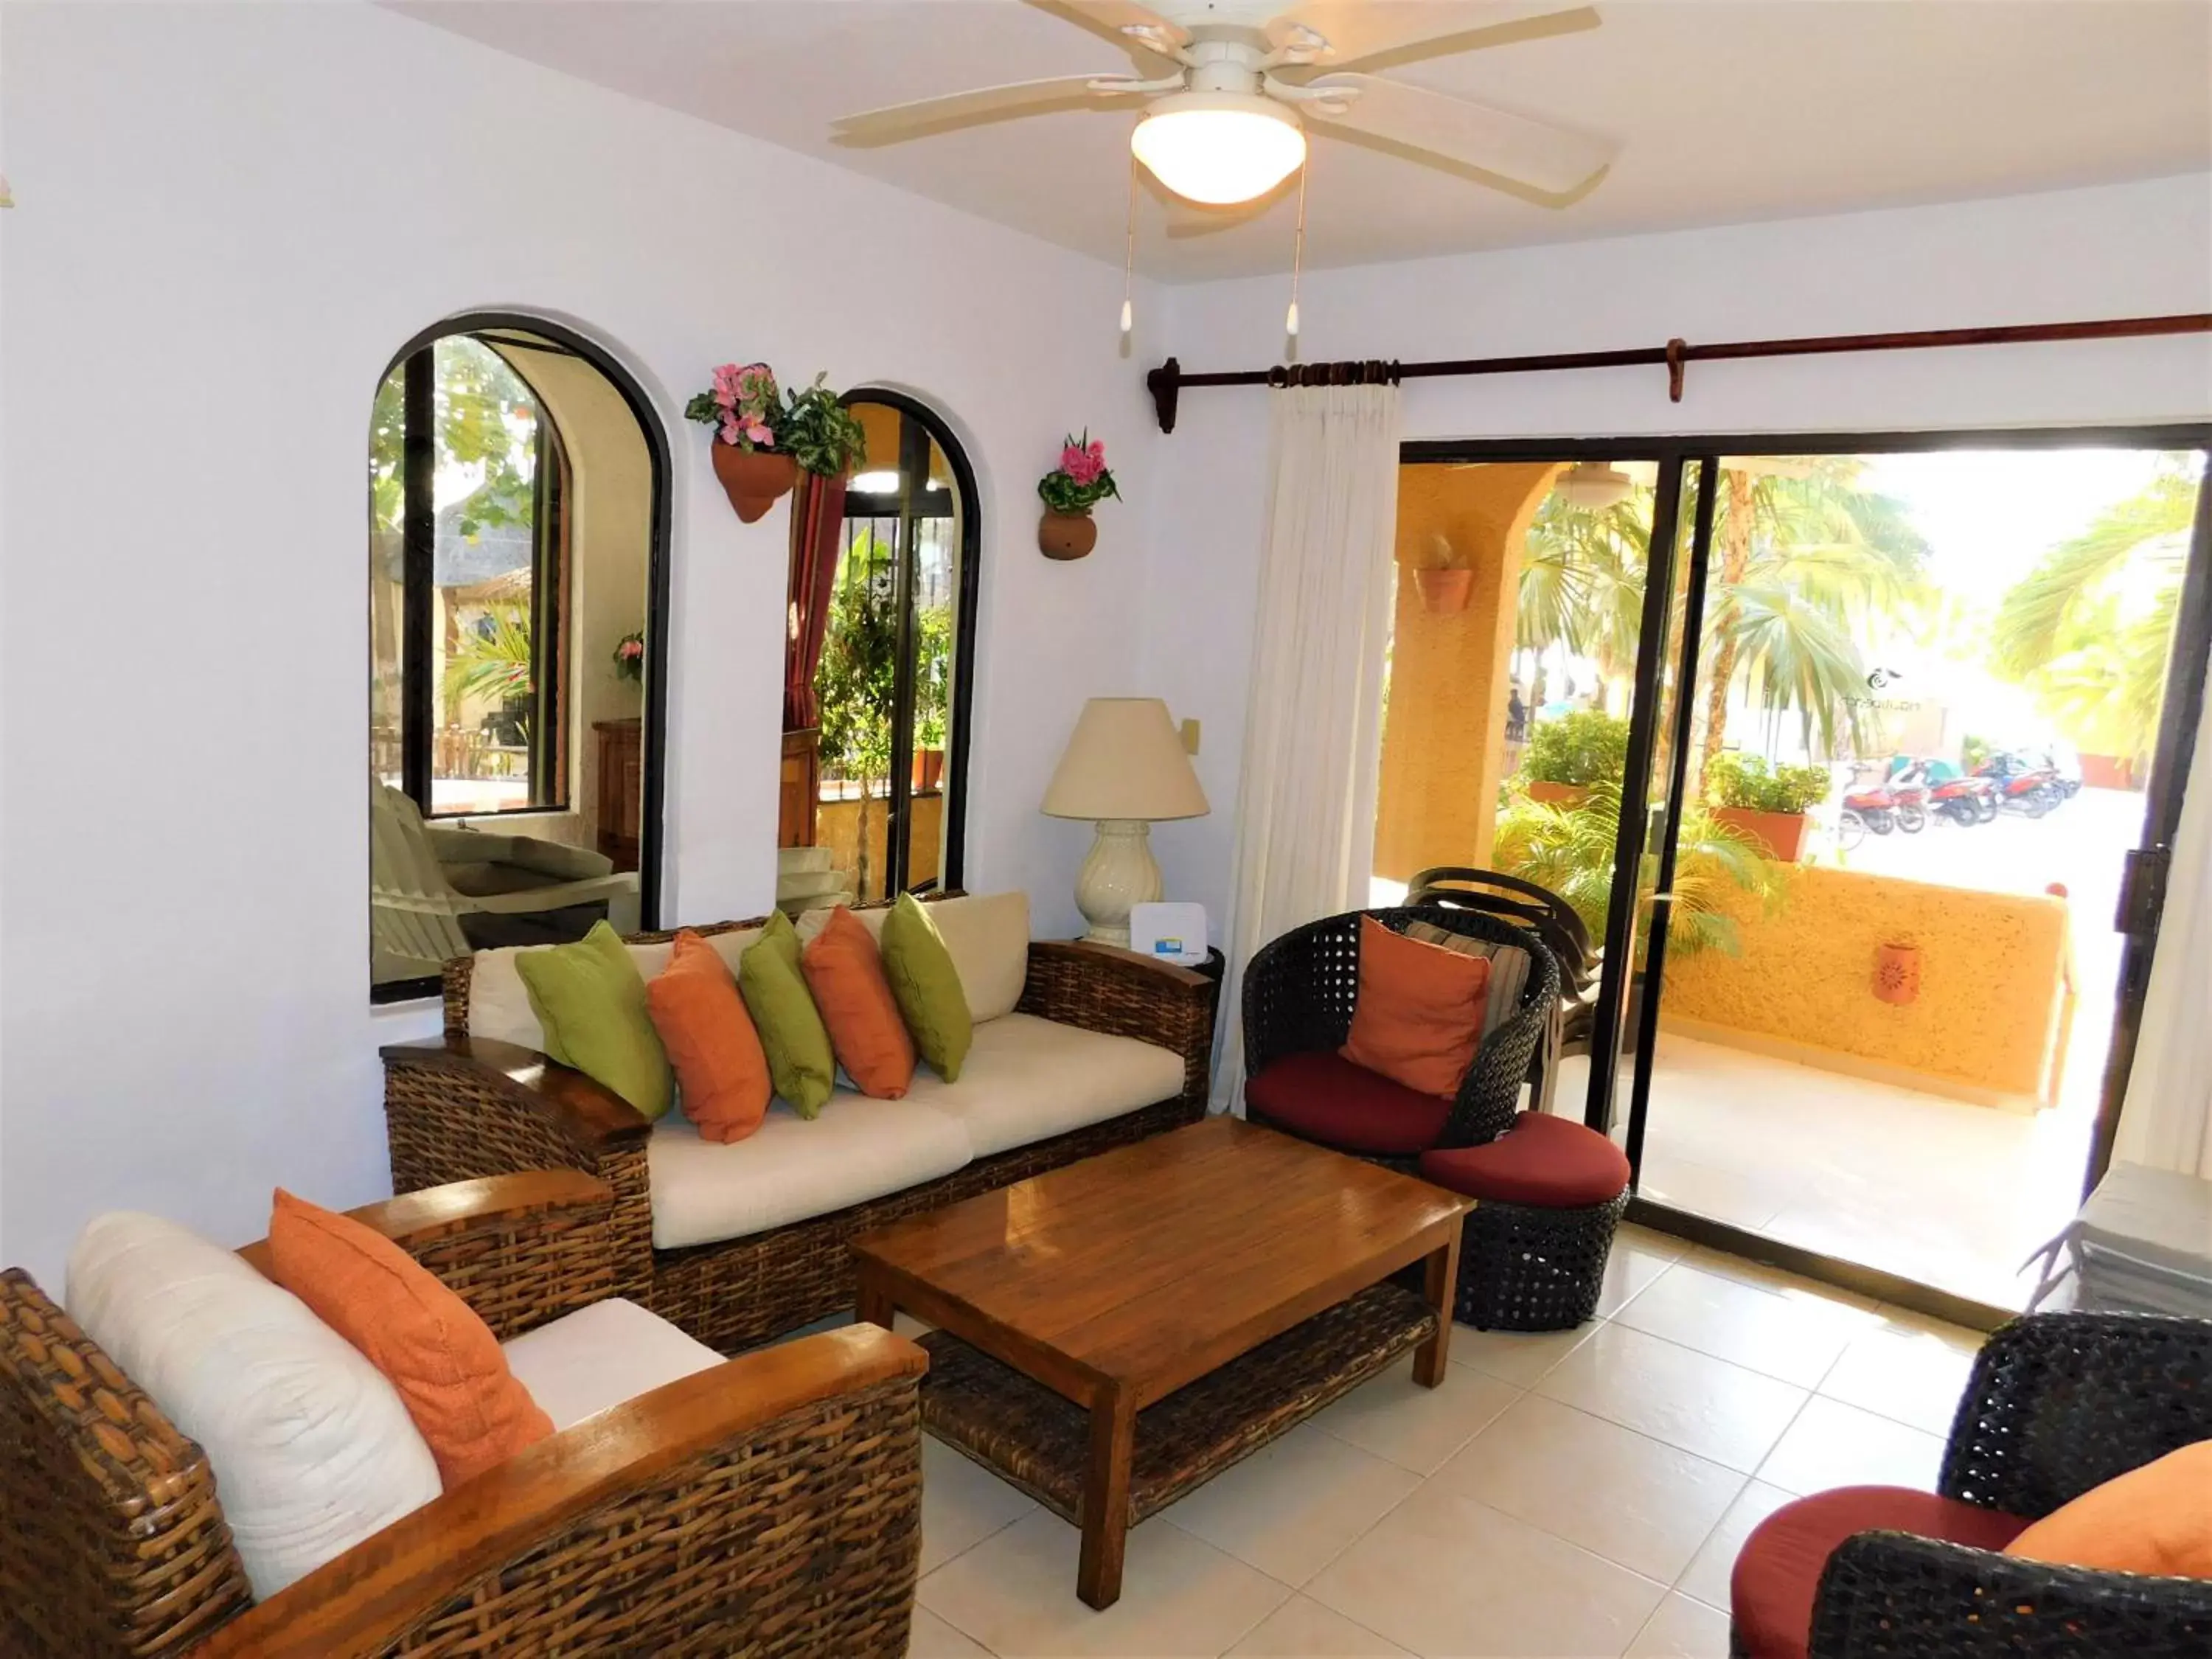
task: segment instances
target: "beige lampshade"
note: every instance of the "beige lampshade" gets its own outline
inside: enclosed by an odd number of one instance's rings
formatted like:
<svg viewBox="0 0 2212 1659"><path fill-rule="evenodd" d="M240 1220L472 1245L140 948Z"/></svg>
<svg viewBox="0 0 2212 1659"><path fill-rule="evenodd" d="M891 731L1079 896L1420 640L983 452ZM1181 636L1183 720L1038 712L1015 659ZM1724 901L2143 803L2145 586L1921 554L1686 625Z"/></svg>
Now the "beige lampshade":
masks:
<svg viewBox="0 0 2212 1659"><path fill-rule="evenodd" d="M1088 700L1046 793L1042 811L1048 815L1074 819L1158 821L1202 816L1211 810L1165 703L1158 698L1095 698Z"/></svg>

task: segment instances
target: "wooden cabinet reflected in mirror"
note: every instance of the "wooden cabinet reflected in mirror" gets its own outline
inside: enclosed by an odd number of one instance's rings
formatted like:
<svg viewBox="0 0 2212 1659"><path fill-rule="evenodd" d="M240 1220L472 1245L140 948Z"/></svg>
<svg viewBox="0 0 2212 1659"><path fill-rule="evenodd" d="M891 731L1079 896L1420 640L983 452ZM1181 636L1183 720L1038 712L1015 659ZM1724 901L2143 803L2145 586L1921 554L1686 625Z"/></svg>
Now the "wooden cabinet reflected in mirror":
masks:
<svg viewBox="0 0 2212 1659"><path fill-rule="evenodd" d="M577 939L600 918L627 932L655 921L663 667L652 644L662 639L666 453L640 390L603 350L567 331L528 318L474 315L426 332L397 356L376 394L370 453L370 873L372 998L381 1002L433 992L443 962L476 949Z"/></svg>

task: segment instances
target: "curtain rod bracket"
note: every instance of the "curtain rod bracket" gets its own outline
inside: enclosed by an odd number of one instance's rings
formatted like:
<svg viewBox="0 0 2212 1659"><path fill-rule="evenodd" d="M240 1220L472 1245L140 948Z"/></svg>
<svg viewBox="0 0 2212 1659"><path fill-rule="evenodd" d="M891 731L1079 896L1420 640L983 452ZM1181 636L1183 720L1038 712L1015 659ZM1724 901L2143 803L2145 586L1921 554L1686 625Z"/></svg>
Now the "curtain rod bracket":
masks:
<svg viewBox="0 0 2212 1659"><path fill-rule="evenodd" d="M1181 379L1179 359L1170 356L1163 365L1150 371L1146 377L1146 384L1153 400L1159 428L1163 434L1172 434L1176 426Z"/></svg>
<svg viewBox="0 0 2212 1659"><path fill-rule="evenodd" d="M1682 400L1685 383L1686 341L1678 337L1669 339L1666 348L1666 362L1668 370L1670 402L1679 404Z"/></svg>

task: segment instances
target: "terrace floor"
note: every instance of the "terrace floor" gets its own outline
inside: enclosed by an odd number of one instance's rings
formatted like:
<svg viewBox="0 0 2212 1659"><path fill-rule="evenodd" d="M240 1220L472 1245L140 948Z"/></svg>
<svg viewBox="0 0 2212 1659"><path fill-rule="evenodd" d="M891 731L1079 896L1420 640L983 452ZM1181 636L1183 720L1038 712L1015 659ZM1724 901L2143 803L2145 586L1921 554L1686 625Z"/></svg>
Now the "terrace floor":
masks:
<svg viewBox="0 0 2212 1659"><path fill-rule="evenodd" d="M2095 1097L2070 1088L2057 1108L2021 1115L1662 1032L1639 1188L1644 1196L1810 1249L1860 1262L1999 1306L2019 1307L2033 1290L2034 1275L2018 1272L2023 1260L2065 1224L2078 1206ZM1563 1063L1559 1098L1571 1111L1581 1103L1587 1061L1577 1056Z"/></svg>

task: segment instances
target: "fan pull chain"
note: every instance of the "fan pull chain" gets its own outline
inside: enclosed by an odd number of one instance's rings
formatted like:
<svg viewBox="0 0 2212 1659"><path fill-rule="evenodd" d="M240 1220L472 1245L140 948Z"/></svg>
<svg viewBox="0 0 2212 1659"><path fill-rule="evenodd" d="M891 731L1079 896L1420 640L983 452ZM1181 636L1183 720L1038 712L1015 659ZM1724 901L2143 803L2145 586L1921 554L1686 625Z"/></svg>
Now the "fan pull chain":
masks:
<svg viewBox="0 0 2212 1659"><path fill-rule="evenodd" d="M1133 329L1133 259L1135 241L1138 179L1138 161L1133 150L1131 155L1127 202L1125 256L1125 291L1120 320L1120 331L1124 341L1127 342Z"/></svg>
<svg viewBox="0 0 2212 1659"><path fill-rule="evenodd" d="M1297 222L1295 236L1292 289L1285 326L1288 338L1295 343L1298 337L1300 322L1298 301L1306 226L1307 184L1310 168L1310 150L1300 167Z"/></svg>

